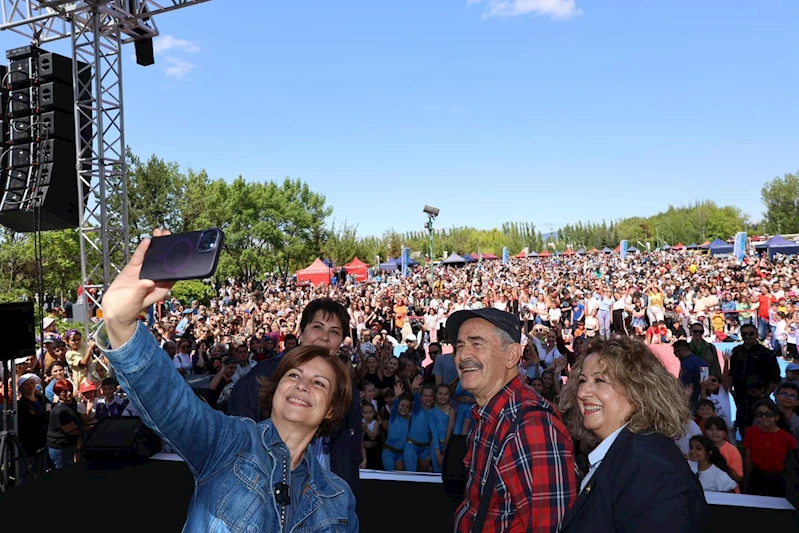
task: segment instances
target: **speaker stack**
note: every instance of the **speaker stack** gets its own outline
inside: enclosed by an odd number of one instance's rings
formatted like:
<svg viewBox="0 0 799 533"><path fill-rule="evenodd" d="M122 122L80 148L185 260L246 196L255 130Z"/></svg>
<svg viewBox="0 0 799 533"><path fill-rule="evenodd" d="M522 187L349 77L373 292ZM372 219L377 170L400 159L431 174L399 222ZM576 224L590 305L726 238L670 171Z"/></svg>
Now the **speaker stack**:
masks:
<svg viewBox="0 0 799 533"><path fill-rule="evenodd" d="M72 59L44 51L32 45L7 51L9 67L0 69L3 76L2 91L2 129L3 150L0 163L0 223L18 232L44 231L72 228L80 225L76 147L75 109L73 87ZM89 118L82 114L78 117L84 142L90 142L92 130ZM89 83L90 74L87 69L82 75L83 87ZM86 201L89 188L82 184L81 191Z"/></svg>

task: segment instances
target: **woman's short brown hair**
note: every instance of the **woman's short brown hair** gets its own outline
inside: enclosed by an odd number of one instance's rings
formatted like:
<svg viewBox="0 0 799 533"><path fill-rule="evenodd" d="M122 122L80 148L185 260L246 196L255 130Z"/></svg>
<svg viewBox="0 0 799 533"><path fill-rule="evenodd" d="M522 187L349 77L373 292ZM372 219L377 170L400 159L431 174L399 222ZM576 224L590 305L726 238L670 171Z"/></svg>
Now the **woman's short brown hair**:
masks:
<svg viewBox="0 0 799 533"><path fill-rule="evenodd" d="M323 420L318 429L320 435L327 435L340 424L349 410L352 400L352 387L349 370L345 362L335 355L330 354L329 349L316 346L300 346L287 352L280 361L276 372L268 378L259 377L259 401L261 409L267 418L271 417L273 398L278 384L284 375L291 370L295 369L316 358L320 358L332 368L334 375L333 391L330 407L333 415L328 419Z"/></svg>
<svg viewBox="0 0 799 533"><path fill-rule="evenodd" d="M681 384L663 365L646 344L640 341L626 338L593 341L572 368L571 375L560 395L559 407L572 435L591 449L599 443L597 437L584 427L577 399L580 373L585 359L592 354L598 354L600 367L610 380L612 386L626 397L633 407L627 428L637 434L658 433L671 438L684 436L690 417L688 399Z"/></svg>

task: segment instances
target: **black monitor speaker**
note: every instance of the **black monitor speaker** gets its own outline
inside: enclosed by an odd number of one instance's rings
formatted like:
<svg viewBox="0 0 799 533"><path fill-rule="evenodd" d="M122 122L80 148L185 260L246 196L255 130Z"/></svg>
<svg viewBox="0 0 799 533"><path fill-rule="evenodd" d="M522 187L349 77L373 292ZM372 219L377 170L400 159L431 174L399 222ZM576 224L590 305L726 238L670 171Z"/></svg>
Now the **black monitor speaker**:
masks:
<svg viewBox="0 0 799 533"><path fill-rule="evenodd" d="M32 301L0 304L0 321L3 325L5 342L3 348L0 352L0 360L7 361L35 354L36 343L35 334L35 326L34 305Z"/></svg>
<svg viewBox="0 0 799 533"><path fill-rule="evenodd" d="M86 438L84 442L84 454L88 463L106 464L111 463L134 463L143 461L161 450L161 440L152 430L147 427L139 417L127 417L113 418L109 417L99 421Z"/></svg>

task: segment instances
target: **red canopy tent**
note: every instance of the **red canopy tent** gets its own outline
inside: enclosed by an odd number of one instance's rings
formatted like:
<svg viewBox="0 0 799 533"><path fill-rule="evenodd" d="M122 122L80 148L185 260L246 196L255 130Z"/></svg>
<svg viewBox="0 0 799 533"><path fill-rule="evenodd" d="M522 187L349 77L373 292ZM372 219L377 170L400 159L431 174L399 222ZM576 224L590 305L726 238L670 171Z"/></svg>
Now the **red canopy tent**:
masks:
<svg viewBox="0 0 799 533"><path fill-rule="evenodd" d="M356 257L349 263L344 266L348 274L354 277L357 282L362 282L368 280L368 269L369 265L363 262Z"/></svg>
<svg viewBox="0 0 799 533"><path fill-rule="evenodd" d="M499 258L495 255L488 253L481 253L483 254L475 255L475 257L481 258L484 260L494 260Z"/></svg>
<svg viewBox="0 0 799 533"><path fill-rule="evenodd" d="M516 258L526 258L526 255L524 251L523 250L514 256Z"/></svg>
<svg viewBox="0 0 799 533"><path fill-rule="evenodd" d="M618 246L614 249L614 252L620 252L620 245L616 245Z"/></svg>
<svg viewBox="0 0 799 533"><path fill-rule="evenodd" d="M313 263L306 268L296 272L298 282L309 282L314 285L329 284L331 275L330 272L330 268L323 262L317 258Z"/></svg>
<svg viewBox="0 0 799 533"><path fill-rule="evenodd" d="M599 253L599 250L597 248L593 248L588 251L589 254L595 254Z"/></svg>
<svg viewBox="0 0 799 533"><path fill-rule="evenodd" d="M680 242L676 245L672 247L673 249L678 250L683 250L685 247L685 245Z"/></svg>
<svg viewBox="0 0 799 533"><path fill-rule="evenodd" d="M547 250L545 250L539 253L539 257L550 257L551 255L551 253Z"/></svg>
<svg viewBox="0 0 799 533"><path fill-rule="evenodd" d="M567 249L561 254L568 256L575 255L575 252L571 249Z"/></svg>

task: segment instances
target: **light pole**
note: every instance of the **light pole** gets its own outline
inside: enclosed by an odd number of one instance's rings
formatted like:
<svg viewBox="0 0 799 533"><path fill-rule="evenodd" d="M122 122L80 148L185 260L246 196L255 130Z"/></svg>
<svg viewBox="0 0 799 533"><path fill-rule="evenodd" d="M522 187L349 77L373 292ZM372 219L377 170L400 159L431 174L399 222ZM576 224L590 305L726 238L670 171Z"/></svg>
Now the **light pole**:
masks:
<svg viewBox="0 0 799 533"><path fill-rule="evenodd" d="M429 242L430 250L429 254L430 264L430 280L431 298L433 297L434 291L434 269L433 230L433 221L438 215L440 211L438 208L426 205L425 204L423 212L428 215L428 221L425 226L429 233Z"/></svg>

